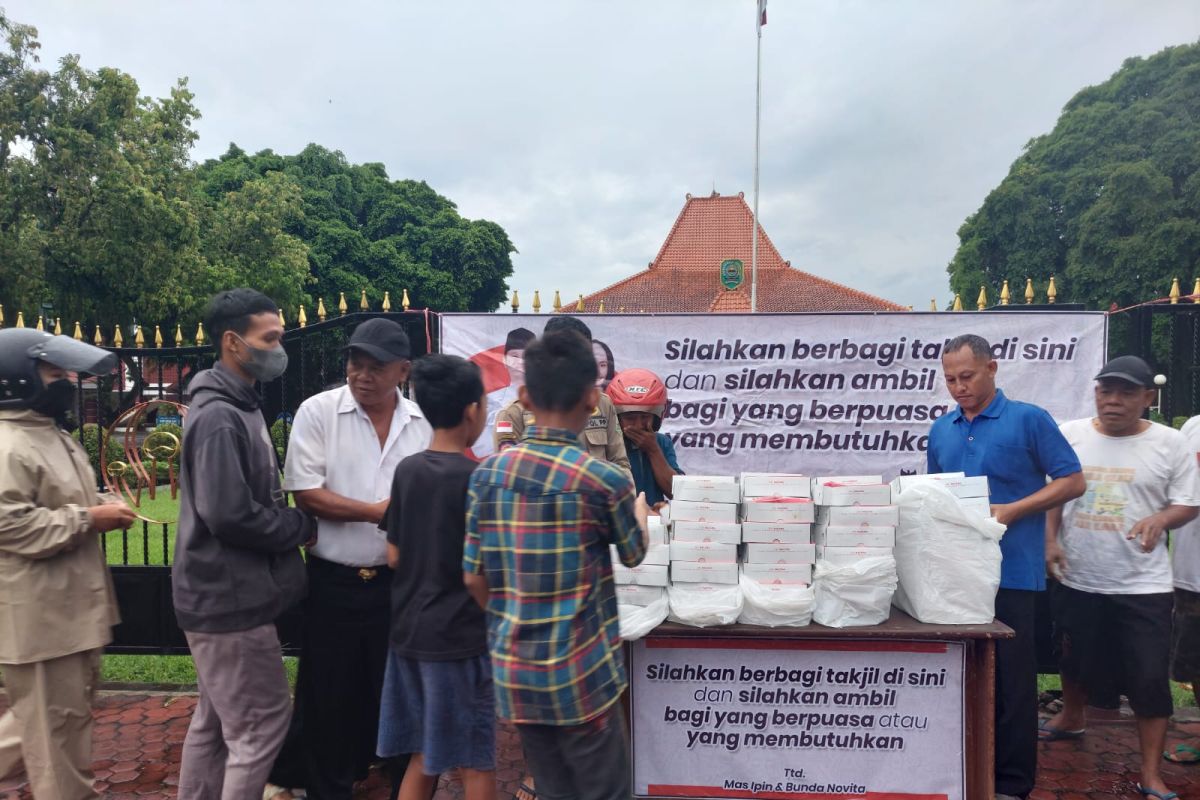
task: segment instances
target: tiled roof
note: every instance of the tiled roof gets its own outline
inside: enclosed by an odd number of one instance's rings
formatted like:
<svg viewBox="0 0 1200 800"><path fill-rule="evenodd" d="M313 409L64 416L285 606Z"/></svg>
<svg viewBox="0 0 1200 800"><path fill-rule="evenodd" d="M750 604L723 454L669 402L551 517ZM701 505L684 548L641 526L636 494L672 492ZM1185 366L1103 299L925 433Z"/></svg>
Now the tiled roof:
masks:
<svg viewBox="0 0 1200 800"><path fill-rule="evenodd" d="M752 214L742 195L722 196L715 194L708 197L689 197L658 254L648 269L583 298L586 312L599 311L601 302L606 313L669 312L737 312L750 310ZM764 230L760 226L758 254L758 310L766 312L845 311L874 311L903 310L902 306L791 267L781 256ZM746 273L743 285L734 291L726 290L720 279L720 264L727 259L742 259ZM566 310L575 310L576 304L568 303Z"/></svg>

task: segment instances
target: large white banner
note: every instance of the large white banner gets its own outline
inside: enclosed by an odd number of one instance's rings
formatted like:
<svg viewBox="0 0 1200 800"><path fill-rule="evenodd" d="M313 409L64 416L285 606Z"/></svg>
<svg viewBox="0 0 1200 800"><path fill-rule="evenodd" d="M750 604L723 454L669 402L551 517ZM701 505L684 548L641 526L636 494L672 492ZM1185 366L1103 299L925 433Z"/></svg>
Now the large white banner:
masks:
<svg viewBox="0 0 1200 800"><path fill-rule="evenodd" d="M1039 404L1060 422L1093 414L1092 379L1103 363L1106 350L1106 316L1098 312L1018 312L777 314L581 315L594 334L596 354L605 374L639 366L654 371L665 381L671 398L663 431L673 438L681 469L694 474L735 474L743 470L833 474L882 473L888 479L903 472L924 471L926 438L931 422L954 407L943 382L940 359L944 342L960 334L975 333L989 340L999 363L998 384L1010 398ZM441 351L473 358L484 367L492 415L513 399L522 379L520 354L530 337L542 334L548 315L452 314L441 317ZM490 428L475 451L482 455L490 451Z"/></svg>
<svg viewBox="0 0 1200 800"><path fill-rule="evenodd" d="M964 648L963 643L872 640L670 638L653 636L633 643L630 664L635 796L759 798L763 800L796 800L831 796L907 798L956 800L965 797Z"/></svg>

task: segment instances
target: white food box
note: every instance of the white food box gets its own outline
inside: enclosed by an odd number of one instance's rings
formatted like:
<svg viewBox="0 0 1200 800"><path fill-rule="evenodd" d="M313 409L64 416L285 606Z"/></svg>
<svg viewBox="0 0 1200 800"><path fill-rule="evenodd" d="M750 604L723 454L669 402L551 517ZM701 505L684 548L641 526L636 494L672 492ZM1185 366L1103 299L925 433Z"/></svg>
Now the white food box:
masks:
<svg viewBox="0 0 1200 800"><path fill-rule="evenodd" d="M810 500L802 499L772 497L770 498L753 498L742 501L741 512L743 522L754 522L810 524L815 520L815 506Z"/></svg>
<svg viewBox="0 0 1200 800"><path fill-rule="evenodd" d="M637 606L648 606L662 599L665 595L666 591L665 587L637 585L616 585L616 596L618 604L623 604Z"/></svg>
<svg viewBox="0 0 1200 800"><path fill-rule="evenodd" d="M990 498L986 497L971 497L969 498L959 498L958 502L961 508L969 513L983 517L992 517Z"/></svg>
<svg viewBox="0 0 1200 800"><path fill-rule="evenodd" d="M715 584L737 584L739 580L739 566L736 562L722 563L701 563L690 561L672 561L670 569L672 582L694 584L706 583Z"/></svg>
<svg viewBox="0 0 1200 800"><path fill-rule="evenodd" d="M988 497L990 493L986 476L966 476L962 473L939 473L922 475L901 476L892 481L891 485L897 492L901 492L921 483L936 482L942 485L957 497L964 498Z"/></svg>
<svg viewBox="0 0 1200 800"><path fill-rule="evenodd" d="M671 536L673 541L686 542L710 542L730 544L739 544L742 540L742 526L738 523L721 523L682 521L677 521L672 524Z"/></svg>
<svg viewBox="0 0 1200 800"><path fill-rule="evenodd" d="M844 566L852 564L867 558L880 557L885 556L890 558L893 554L892 548L874 547L848 547L816 546L816 561L826 561L835 566Z"/></svg>
<svg viewBox="0 0 1200 800"><path fill-rule="evenodd" d="M807 476L798 474L745 472L741 474L741 494L742 498L779 496L783 497L806 498L811 498L811 479Z"/></svg>
<svg viewBox="0 0 1200 800"><path fill-rule="evenodd" d="M669 532L667 526L662 517L655 515L651 515L647 517L647 527L648 539L650 544L667 544L669 541Z"/></svg>
<svg viewBox="0 0 1200 800"><path fill-rule="evenodd" d="M812 564L815 560L815 545L811 544L746 543L745 548L745 564Z"/></svg>
<svg viewBox="0 0 1200 800"><path fill-rule="evenodd" d="M899 524L899 508L894 505L871 506L867 505L858 505L854 506L822 506L817 509L816 518L818 525L839 526L895 526Z"/></svg>
<svg viewBox="0 0 1200 800"><path fill-rule="evenodd" d="M742 524L742 542L749 542L792 544L806 544L812 542L812 525L805 523L747 522Z"/></svg>
<svg viewBox="0 0 1200 800"><path fill-rule="evenodd" d="M676 501L686 501L720 503L737 503L740 498L740 489L735 480L728 476L709 476L675 475L672 480L672 498Z"/></svg>
<svg viewBox="0 0 1200 800"><path fill-rule="evenodd" d="M818 477L811 479L811 498L818 504L823 503L822 495L824 483L835 483L845 485L876 485L884 482L882 475L862 475L858 476L832 476Z"/></svg>
<svg viewBox="0 0 1200 800"><path fill-rule="evenodd" d="M672 562L737 563L738 544L725 543L710 543L673 541L670 545L670 558Z"/></svg>
<svg viewBox="0 0 1200 800"><path fill-rule="evenodd" d="M806 586L811 584L813 565L809 564L781 564L759 563L743 563L742 568L742 575L765 586L780 585Z"/></svg>
<svg viewBox="0 0 1200 800"><path fill-rule="evenodd" d="M639 566L666 566L669 562L669 545L664 543L651 542L647 548L645 556ZM619 554L615 546L610 545L611 563L615 570L618 566L624 567L620 560Z"/></svg>
<svg viewBox="0 0 1200 800"><path fill-rule="evenodd" d="M814 532L815 544L832 547L868 547L891 548L895 547L895 526L835 526L817 526Z"/></svg>
<svg viewBox="0 0 1200 800"><path fill-rule="evenodd" d="M877 506L886 506L892 504L892 494L891 485L880 483L872 484L825 485L820 486L820 504L830 506L852 506L856 505Z"/></svg>
<svg viewBox="0 0 1200 800"><path fill-rule="evenodd" d="M671 504L671 522L686 521L727 523L738 523L737 517L738 507L736 503L715 503L696 501L675 500Z"/></svg>
<svg viewBox="0 0 1200 800"><path fill-rule="evenodd" d="M613 565L613 573L614 581L619 585L636 585L666 587L668 583L668 565L641 565L631 568L620 565Z"/></svg>

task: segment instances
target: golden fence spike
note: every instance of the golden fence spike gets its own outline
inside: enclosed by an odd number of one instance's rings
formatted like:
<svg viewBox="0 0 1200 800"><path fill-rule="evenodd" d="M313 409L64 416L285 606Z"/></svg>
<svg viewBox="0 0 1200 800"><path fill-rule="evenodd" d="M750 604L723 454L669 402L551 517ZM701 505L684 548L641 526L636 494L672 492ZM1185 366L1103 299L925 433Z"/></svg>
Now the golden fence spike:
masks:
<svg viewBox="0 0 1200 800"><path fill-rule="evenodd" d="M160 330L160 326L156 324L155 327L154 343L156 348L162 348L164 344L164 340Z"/></svg>
<svg viewBox="0 0 1200 800"><path fill-rule="evenodd" d="M982 285L977 300L977 310L983 310L987 307L988 301L986 290L986 286Z"/></svg>
<svg viewBox="0 0 1200 800"><path fill-rule="evenodd" d="M38 315L37 320L36 326L36 330L40 331L44 331L44 318L40 315Z"/></svg>
<svg viewBox="0 0 1200 800"><path fill-rule="evenodd" d="M73 334L73 338L77 341L83 341L83 333L81 325L78 319L75 323Z"/></svg>
<svg viewBox="0 0 1200 800"><path fill-rule="evenodd" d="M118 348L123 346L123 336L121 332L120 326L119 324L114 326L113 346Z"/></svg>
<svg viewBox="0 0 1200 800"><path fill-rule="evenodd" d="M141 348L145 346L145 338L143 332L143 328L140 324L135 327L135 332L134 343L136 347Z"/></svg>
<svg viewBox="0 0 1200 800"><path fill-rule="evenodd" d="M347 312L348 306L346 301L344 292L339 292L339 298L338 309L340 314L343 315Z"/></svg>
<svg viewBox="0 0 1200 800"><path fill-rule="evenodd" d="M937 304L936 298L931 298L930 305L930 312L936 312L939 310Z"/></svg>
<svg viewBox="0 0 1200 800"><path fill-rule="evenodd" d="M23 311L18 310L18 314L16 324L16 328L24 328L25 324L23 315Z"/></svg>
<svg viewBox="0 0 1200 800"><path fill-rule="evenodd" d="M963 306L960 294L956 293L955 296L952 308L953 311L963 311Z"/></svg>
<svg viewBox="0 0 1200 800"><path fill-rule="evenodd" d="M55 318L54 335L62 335L61 318L57 317Z"/></svg>
<svg viewBox="0 0 1200 800"><path fill-rule="evenodd" d="M1057 296L1057 291L1055 282L1055 278L1052 274L1049 281L1047 293L1048 304L1055 304Z"/></svg>
<svg viewBox="0 0 1200 800"><path fill-rule="evenodd" d="M307 318L304 304L300 304L297 319L299 327L303 328L306 327L307 322Z"/></svg>
<svg viewBox="0 0 1200 800"><path fill-rule="evenodd" d="M1178 304L1181 295L1179 277L1174 277L1169 294L1170 304Z"/></svg>
<svg viewBox="0 0 1200 800"><path fill-rule="evenodd" d="M562 308L562 305L560 297L560 292L556 288L554 296L553 308L556 313L561 312Z"/></svg>
<svg viewBox="0 0 1200 800"><path fill-rule="evenodd" d="M93 342L97 347L103 346L104 342L103 336L101 330L101 328L98 324L95 329L95 333L93 338Z"/></svg>
<svg viewBox="0 0 1200 800"><path fill-rule="evenodd" d="M284 313L281 307L278 310L278 315L281 326L286 327L286 321Z"/></svg>
<svg viewBox="0 0 1200 800"><path fill-rule="evenodd" d="M598 313L604 314L604 301L602 298L599 302L598 307Z"/></svg>
<svg viewBox="0 0 1200 800"><path fill-rule="evenodd" d="M198 325L195 337L195 345L199 347L205 345L205 334L202 321Z"/></svg>
<svg viewBox="0 0 1200 800"><path fill-rule="evenodd" d="M580 313L585 312L585 307L584 298L583 294L580 294L576 306L576 311Z"/></svg>
<svg viewBox="0 0 1200 800"><path fill-rule="evenodd" d="M385 291L385 294L381 308L385 312L390 312L391 310L390 291Z"/></svg>
<svg viewBox="0 0 1200 800"><path fill-rule="evenodd" d="M539 290L535 290L533 302L532 307L534 313L540 313L542 305L540 299L540 294Z"/></svg>
<svg viewBox="0 0 1200 800"><path fill-rule="evenodd" d="M513 313L517 313L519 309L519 302L518 291L514 288L512 293L511 306Z"/></svg>
<svg viewBox="0 0 1200 800"><path fill-rule="evenodd" d="M1024 295L1026 304L1028 305L1033 303L1035 296L1032 280L1031 278L1027 278L1027 282Z"/></svg>
<svg viewBox="0 0 1200 800"><path fill-rule="evenodd" d="M405 313L409 310L411 305L407 289L402 289L402 309Z"/></svg>
<svg viewBox="0 0 1200 800"><path fill-rule="evenodd" d="M1005 305L1006 306L1010 304L1010 293L1008 280L1006 278L1003 282L1000 298L1001 305Z"/></svg>
<svg viewBox="0 0 1200 800"><path fill-rule="evenodd" d="M368 302L367 295L365 288L361 289L361 295L360 302L359 306L360 310L365 312L371 310Z"/></svg>
<svg viewBox="0 0 1200 800"><path fill-rule="evenodd" d="M184 338L182 333L181 324L177 322L177 324L174 339L174 343L177 348L183 347Z"/></svg>
<svg viewBox="0 0 1200 800"><path fill-rule="evenodd" d="M319 298L317 310L318 321L321 322L325 321L327 314L326 308L324 303L323 298Z"/></svg>
<svg viewBox="0 0 1200 800"><path fill-rule="evenodd" d="M3 306L4 305L0 304L0 328L3 328L5 320L3 310Z"/></svg>
<svg viewBox="0 0 1200 800"><path fill-rule="evenodd" d="M1192 294L1194 304L1200 304L1200 277L1196 277L1193 289ZM3 324L2 313L0 313L0 327Z"/></svg>

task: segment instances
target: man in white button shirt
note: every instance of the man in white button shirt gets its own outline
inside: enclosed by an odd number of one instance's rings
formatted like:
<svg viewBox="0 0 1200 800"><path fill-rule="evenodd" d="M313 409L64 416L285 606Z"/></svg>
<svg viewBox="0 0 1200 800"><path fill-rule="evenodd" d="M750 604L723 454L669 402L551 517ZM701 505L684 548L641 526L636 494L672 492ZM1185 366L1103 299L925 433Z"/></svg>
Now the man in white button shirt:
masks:
<svg viewBox="0 0 1200 800"><path fill-rule="evenodd" d="M403 397L397 387L407 380L411 369L410 341L400 325L380 317L359 324L347 345L346 385L314 396L300 405L290 434L283 487L294 494L296 504L318 518L318 543L308 549L309 594L304 607L305 630L297 685L296 722L272 775L272 784L304 788L313 800L351 800L354 780L363 778L374 755L379 707L389 636L391 574L386 563L386 540L378 526L387 508L394 471L401 460L428 448L433 431L415 403Z"/></svg>

